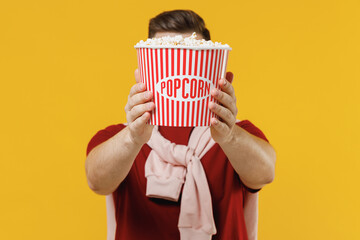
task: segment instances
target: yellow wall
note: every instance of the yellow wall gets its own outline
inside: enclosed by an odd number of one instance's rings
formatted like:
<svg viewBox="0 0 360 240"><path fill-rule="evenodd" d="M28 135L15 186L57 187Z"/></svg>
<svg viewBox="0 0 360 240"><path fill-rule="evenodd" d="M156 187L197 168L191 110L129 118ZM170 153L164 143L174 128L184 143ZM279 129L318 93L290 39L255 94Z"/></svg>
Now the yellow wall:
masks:
<svg viewBox="0 0 360 240"><path fill-rule="evenodd" d="M134 81L133 72L137 64L134 45L138 40L146 38L148 19L164 10L179 8L193 9L205 19L214 39L230 44L233 49L230 56L228 69L235 73L234 83L238 99L239 119L248 119L263 130L277 151L276 180L261 191L259 230L259 239L360 239L359 201L360 147L360 1L313 1L264 0L252 1L203 1L185 0L174 3L170 1L81 1L77 0L59 1L35 0L31 1L1 1L0 6L0 96L1 112L0 147L0 239L106 239L105 198L94 194L87 186L84 169L85 152L88 141L97 131L111 124L125 121L124 108L128 92Z"/></svg>

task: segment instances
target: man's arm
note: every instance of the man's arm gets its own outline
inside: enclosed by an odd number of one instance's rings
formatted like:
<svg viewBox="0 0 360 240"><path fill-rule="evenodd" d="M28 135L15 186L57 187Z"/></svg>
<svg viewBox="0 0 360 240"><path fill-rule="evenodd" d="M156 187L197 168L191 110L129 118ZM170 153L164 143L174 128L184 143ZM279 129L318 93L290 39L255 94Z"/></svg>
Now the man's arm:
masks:
<svg viewBox="0 0 360 240"><path fill-rule="evenodd" d="M265 141L249 133L245 130L235 124L237 112L235 92L232 86L229 82L231 82L233 78L233 74L229 72L226 77L229 81L225 79L221 79L219 82L221 90L213 89L211 93L222 105L211 102L209 103L209 107L221 120L214 118L211 119L211 131L212 137L221 147L244 184L248 187L254 189L260 189L265 185L273 181L275 174L275 164L276 156L275 151L271 145Z"/></svg>
<svg viewBox="0 0 360 240"><path fill-rule="evenodd" d="M139 71L135 70L135 79L137 83L131 89L125 109L128 126L106 141L100 144L90 151L85 162L85 169L89 187L95 192L102 195L107 195L115 191L118 186L125 178L129 172L134 161L141 148L149 139L151 135L153 127L147 124L147 122L150 118L150 112L156 107L152 101L152 93L148 91L143 83L140 83L140 78Z"/></svg>
<svg viewBox="0 0 360 240"><path fill-rule="evenodd" d="M128 127L126 127L118 133L106 141L100 144L90 151L86 159L85 168L89 187L95 192L102 195L107 195L115 191L118 186L125 178L130 170L134 160L143 145L139 144L135 144L130 140Z"/></svg>
<svg viewBox="0 0 360 240"><path fill-rule="evenodd" d="M228 158L236 172L237 172L243 183L248 187L252 189L259 189L273 181L275 174L275 165L276 155L274 149L269 143L262 139L249 133L245 130L237 125L235 125L232 136L229 140L230 141L219 144Z"/></svg>

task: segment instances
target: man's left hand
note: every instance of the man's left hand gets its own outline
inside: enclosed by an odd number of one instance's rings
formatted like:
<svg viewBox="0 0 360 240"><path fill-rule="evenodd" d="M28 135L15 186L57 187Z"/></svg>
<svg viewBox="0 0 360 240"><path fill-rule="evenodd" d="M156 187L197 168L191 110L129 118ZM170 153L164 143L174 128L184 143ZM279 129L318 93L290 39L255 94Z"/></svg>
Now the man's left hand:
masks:
<svg viewBox="0 0 360 240"><path fill-rule="evenodd" d="M209 102L209 109L217 115L219 119L215 118L211 118L211 133L212 137L216 142L220 144L225 143L231 141L236 121L237 112L235 92L233 87L231 83L233 79L233 72L227 72L226 77L219 80L220 89L212 89L211 94L220 104L213 102Z"/></svg>

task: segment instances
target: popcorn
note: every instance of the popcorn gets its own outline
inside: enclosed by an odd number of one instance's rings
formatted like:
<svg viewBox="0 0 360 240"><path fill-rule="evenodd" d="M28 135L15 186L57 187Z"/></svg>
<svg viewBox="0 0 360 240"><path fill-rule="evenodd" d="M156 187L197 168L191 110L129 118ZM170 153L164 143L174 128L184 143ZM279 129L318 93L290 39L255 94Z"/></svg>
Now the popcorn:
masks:
<svg viewBox="0 0 360 240"><path fill-rule="evenodd" d="M142 40L135 45L135 48L148 47L190 47L209 48L214 47L223 49L227 49L231 50L231 49L228 44L223 44L220 42L213 42L210 40L206 41L205 39L196 39L197 37L196 32L193 32L191 36L185 38L184 39L182 35L173 36L175 37L166 36L159 38L149 38L145 41Z"/></svg>

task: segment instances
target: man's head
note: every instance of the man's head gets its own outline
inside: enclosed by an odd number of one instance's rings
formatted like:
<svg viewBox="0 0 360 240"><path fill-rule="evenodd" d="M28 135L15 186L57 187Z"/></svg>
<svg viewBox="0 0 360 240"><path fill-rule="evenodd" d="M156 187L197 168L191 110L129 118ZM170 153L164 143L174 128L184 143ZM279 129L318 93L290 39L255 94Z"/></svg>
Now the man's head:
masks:
<svg viewBox="0 0 360 240"><path fill-rule="evenodd" d="M210 35L209 30L205 27L205 23L203 19L198 15L194 12L190 10L174 10L172 11L167 11L160 14L150 20L149 24L149 28L148 37L150 38L163 36L162 32L167 35L174 35L180 33L184 35L191 35L192 32L196 32L200 38L204 38L206 40L210 40Z"/></svg>

